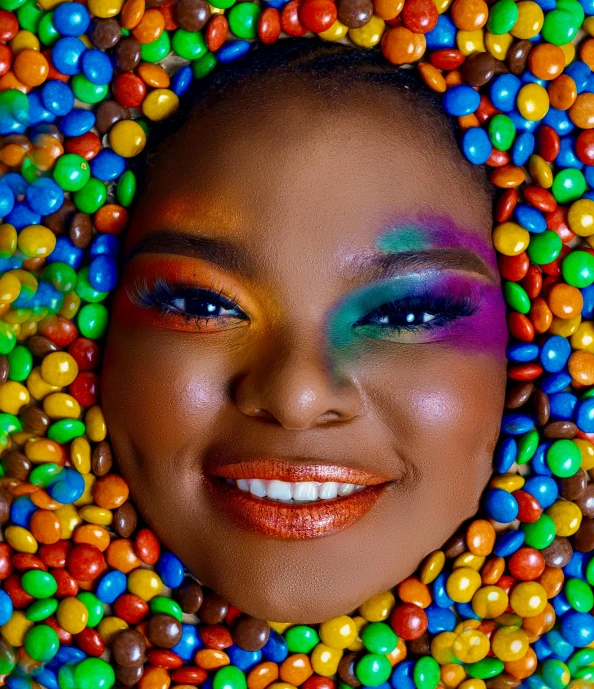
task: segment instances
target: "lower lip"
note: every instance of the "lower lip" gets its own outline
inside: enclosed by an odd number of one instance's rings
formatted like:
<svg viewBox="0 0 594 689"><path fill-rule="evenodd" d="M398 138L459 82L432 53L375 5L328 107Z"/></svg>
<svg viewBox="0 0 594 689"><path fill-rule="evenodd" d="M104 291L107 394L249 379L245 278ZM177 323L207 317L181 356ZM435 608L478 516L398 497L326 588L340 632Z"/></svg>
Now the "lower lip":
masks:
<svg viewBox="0 0 594 689"><path fill-rule="evenodd" d="M247 530L271 537L294 540L305 540L327 535L348 528L367 513L373 507L389 484L385 483L368 487L344 497L302 504L284 504L257 497L251 494L214 477L206 475L207 479L206 483L218 509L229 516L237 525Z"/></svg>

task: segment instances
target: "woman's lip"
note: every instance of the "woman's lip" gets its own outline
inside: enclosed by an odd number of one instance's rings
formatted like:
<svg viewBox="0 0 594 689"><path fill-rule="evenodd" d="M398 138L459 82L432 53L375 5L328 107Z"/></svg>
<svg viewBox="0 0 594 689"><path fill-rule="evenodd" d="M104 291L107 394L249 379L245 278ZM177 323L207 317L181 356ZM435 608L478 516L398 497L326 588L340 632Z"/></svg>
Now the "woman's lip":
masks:
<svg viewBox="0 0 594 689"><path fill-rule="evenodd" d="M226 478L234 480L256 478L267 480L277 480L289 482L312 481L320 482L331 481L369 486L376 486L393 480L388 477L375 475L361 470L343 466L313 463L320 460L310 460L310 464L300 463L309 461L307 459L301 460L299 464L292 463L272 458L260 458L256 459L236 461L221 465L206 468L207 472L220 478Z"/></svg>
<svg viewBox="0 0 594 689"><path fill-rule="evenodd" d="M217 508L227 515L240 527L269 537L296 540L305 540L327 535L347 528L365 515L375 504L391 481L369 486L347 496L301 504L287 504L257 497L232 485L208 475L206 483Z"/></svg>

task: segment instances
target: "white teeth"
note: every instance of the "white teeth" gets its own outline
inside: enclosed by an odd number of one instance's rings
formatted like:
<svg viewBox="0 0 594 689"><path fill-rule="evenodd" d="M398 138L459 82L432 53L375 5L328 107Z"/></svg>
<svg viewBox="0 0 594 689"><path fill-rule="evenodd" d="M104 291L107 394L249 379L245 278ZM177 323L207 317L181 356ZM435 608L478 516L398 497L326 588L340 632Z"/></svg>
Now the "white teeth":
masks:
<svg viewBox="0 0 594 689"><path fill-rule="evenodd" d="M327 500L346 496L364 489L367 486L346 483L330 482L288 482L276 480L255 479L242 479L232 482L238 488L255 496L262 498L291 503L301 503L314 502L318 500Z"/></svg>

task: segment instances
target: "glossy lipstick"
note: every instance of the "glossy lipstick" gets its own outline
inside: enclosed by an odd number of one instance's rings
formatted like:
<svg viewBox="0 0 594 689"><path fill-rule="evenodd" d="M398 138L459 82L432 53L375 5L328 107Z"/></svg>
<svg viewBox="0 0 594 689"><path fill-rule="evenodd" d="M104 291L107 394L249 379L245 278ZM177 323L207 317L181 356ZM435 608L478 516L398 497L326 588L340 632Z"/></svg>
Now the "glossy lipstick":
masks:
<svg viewBox="0 0 594 689"><path fill-rule="evenodd" d="M206 474L208 487L217 507L241 527L271 537L295 540L303 540L323 536L349 527L369 511L392 480L350 467L322 464L297 464L270 458L239 461L208 468ZM237 480L249 478L294 482L305 481L350 483L367 487L346 496L300 504L288 504L254 496L226 482L225 479Z"/></svg>

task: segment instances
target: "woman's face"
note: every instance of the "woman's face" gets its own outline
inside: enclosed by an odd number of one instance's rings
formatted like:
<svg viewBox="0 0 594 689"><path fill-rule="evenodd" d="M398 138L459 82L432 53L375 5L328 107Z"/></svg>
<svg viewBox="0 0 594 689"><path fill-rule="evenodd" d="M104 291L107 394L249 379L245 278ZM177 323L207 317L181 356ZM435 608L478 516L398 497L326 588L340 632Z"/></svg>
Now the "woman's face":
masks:
<svg viewBox="0 0 594 689"><path fill-rule="evenodd" d="M316 623L353 610L368 598L399 583L476 511L489 475L503 407L507 336L504 307L491 239L491 203L483 184L443 133L443 124L385 87L365 85L331 100L321 96L293 76L260 78L261 91L249 89L194 118L160 150L127 238L127 259L112 313L102 380L103 405L117 458L139 510L160 538L202 582L245 612L267 620Z"/></svg>

